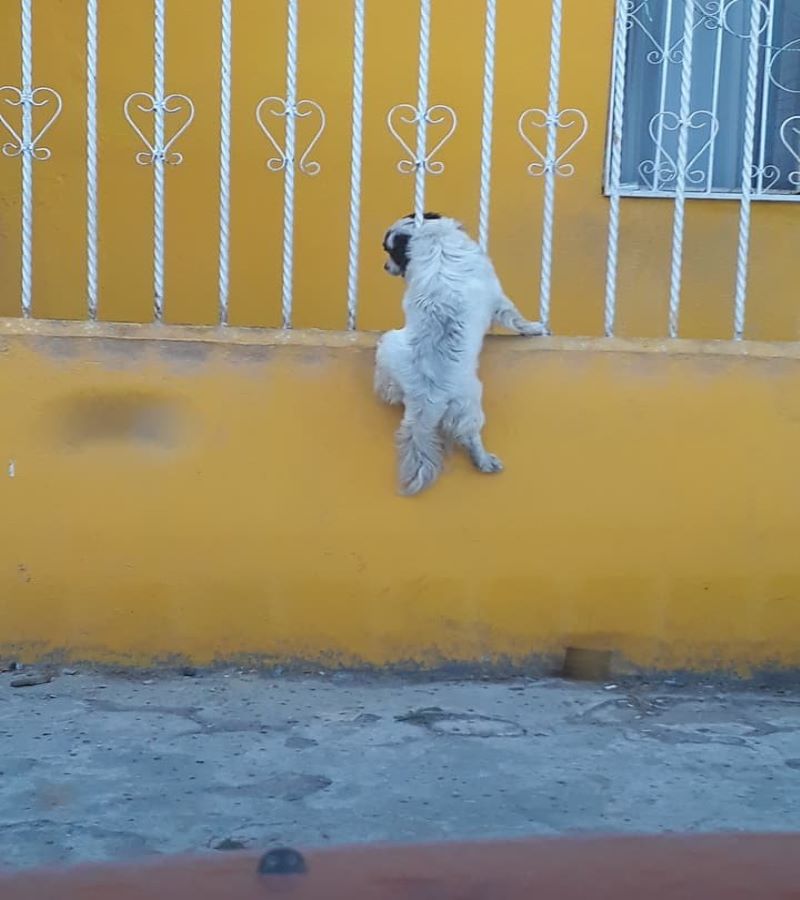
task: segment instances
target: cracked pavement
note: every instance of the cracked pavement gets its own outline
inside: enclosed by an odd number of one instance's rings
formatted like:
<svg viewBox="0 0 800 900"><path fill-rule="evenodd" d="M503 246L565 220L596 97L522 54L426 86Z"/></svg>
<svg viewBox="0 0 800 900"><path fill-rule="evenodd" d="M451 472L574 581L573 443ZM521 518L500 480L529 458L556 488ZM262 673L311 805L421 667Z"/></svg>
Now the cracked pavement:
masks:
<svg viewBox="0 0 800 900"><path fill-rule="evenodd" d="M12 689L13 673L0 674L0 865L12 867L94 860L114 860L185 851L220 851L288 844L306 847L337 843L511 837L582 832L800 830L800 691L669 681L580 684L551 679L429 681L343 673L300 677L232 670L193 675L117 675L85 671L58 675L48 683Z"/></svg>

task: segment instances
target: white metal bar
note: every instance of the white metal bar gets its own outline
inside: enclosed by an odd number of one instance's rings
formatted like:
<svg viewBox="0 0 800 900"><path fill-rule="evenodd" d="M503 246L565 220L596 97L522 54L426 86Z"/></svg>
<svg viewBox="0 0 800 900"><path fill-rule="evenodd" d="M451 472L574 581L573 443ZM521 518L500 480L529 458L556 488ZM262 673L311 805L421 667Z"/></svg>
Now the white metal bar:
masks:
<svg viewBox="0 0 800 900"><path fill-rule="evenodd" d="M293 253L295 198L296 115L297 101L298 8L298 0L288 0L287 9L287 31L286 118L284 186L283 234L282 289L282 328L287 329L292 327L293 284Z"/></svg>
<svg viewBox="0 0 800 900"><path fill-rule="evenodd" d="M484 252L488 250L490 207L492 148L496 40L496 0L486 0L484 69L483 92L483 110L481 140L481 157L478 239L480 245Z"/></svg>
<svg viewBox="0 0 800 900"><path fill-rule="evenodd" d="M743 140L742 185L736 273L736 284L734 318L734 339L741 340L744 332L746 305L751 216L752 174L754 151L759 52L759 41L761 6L759 0L751 0L750 28Z"/></svg>
<svg viewBox="0 0 800 900"><path fill-rule="evenodd" d="M663 113L666 109L666 104L669 76L672 23L674 0L667 0L665 13L664 56L661 62L661 71L659 109L659 113ZM654 175L653 186L654 190L658 190L660 177L661 155L663 146L663 116L659 116L654 163ZM694 0L684 0L690 5Z"/></svg>
<svg viewBox="0 0 800 900"><path fill-rule="evenodd" d="M760 139L759 154L757 166L758 172L758 182L757 193L762 195L764 188L764 172L766 165L766 148L767 130L771 91L770 73L773 60L774 19L775 15L774 0L769 0L769 5L766 11L768 16L767 29L765 43L766 44L761 105Z"/></svg>
<svg viewBox="0 0 800 900"><path fill-rule="evenodd" d="M232 61L232 15L231 0L221 0L220 12L221 30L220 61L220 147L219 232L218 295L218 317L220 325L227 325L229 320L229 287L230 239L231 135Z"/></svg>
<svg viewBox="0 0 800 900"><path fill-rule="evenodd" d="M547 333L550 333L550 312L552 277L555 190L559 105L561 50L563 14L562 0L553 0L551 16L550 61L548 99L546 157L544 178L543 222L540 285L540 319Z"/></svg>
<svg viewBox="0 0 800 900"><path fill-rule="evenodd" d="M694 0L684 0L683 47L683 57L681 69L681 82L676 184L673 226L669 308L669 336L674 339L678 334L681 288L686 192L686 185L691 107L691 91L693 56L694 20Z"/></svg>
<svg viewBox="0 0 800 900"><path fill-rule="evenodd" d="M87 202L86 225L87 233L86 256L87 280L87 306L89 320L96 321L98 312L98 218L97 101L98 25L98 0L87 0L86 78L86 180Z"/></svg>
<svg viewBox="0 0 800 900"><path fill-rule="evenodd" d="M22 314L26 319L32 316L33 224L33 127L32 20L32 0L21 0L21 92L22 140L21 167L22 171L21 224L21 304Z"/></svg>
<svg viewBox="0 0 800 900"><path fill-rule="evenodd" d="M154 263L153 272L154 318L156 322L163 322L164 315L165 223L165 157L163 152L165 129L165 93L166 13L165 6L166 0L154 0L154 146L156 150L153 161L154 173Z"/></svg>
<svg viewBox="0 0 800 900"><path fill-rule="evenodd" d="M715 44L714 69L712 81L712 101L711 105L712 123L718 120L719 96L721 81L723 42L725 31L725 4L720 1L717 13L717 20ZM718 131L715 131L712 124L711 142L709 148L709 163L707 174L706 194L713 192L713 180L715 160L715 148Z"/></svg>
<svg viewBox="0 0 800 900"><path fill-rule="evenodd" d="M644 199L674 199L674 192L666 190L655 191L649 190L641 190L630 185L620 186L620 194L623 198ZM800 194L774 191L761 194L757 198L759 202L795 203L800 202ZM704 193L697 195L696 199L720 201L734 201L739 199L738 189L736 192L715 191L710 194ZM610 190L605 190L606 195L610 196Z"/></svg>
<svg viewBox="0 0 800 900"><path fill-rule="evenodd" d="M626 70L627 64L627 26L628 0L617 0L614 33L613 107L612 112L611 145L611 160L609 186L610 202L604 316L604 334L611 338L615 333L621 196L620 189L623 143L623 130Z"/></svg>
<svg viewBox="0 0 800 900"><path fill-rule="evenodd" d="M348 279L348 306L347 327L351 330L356 329L358 298L358 280L361 198L363 122L363 98L365 39L364 29L365 23L365 0L355 0L354 11L354 33L351 154L349 242Z"/></svg>
<svg viewBox="0 0 800 900"><path fill-rule="evenodd" d="M418 76L417 127L415 183L414 204L415 221L418 226L422 223L425 210L425 189L427 142L427 119L429 88L431 0L420 0L419 53Z"/></svg>

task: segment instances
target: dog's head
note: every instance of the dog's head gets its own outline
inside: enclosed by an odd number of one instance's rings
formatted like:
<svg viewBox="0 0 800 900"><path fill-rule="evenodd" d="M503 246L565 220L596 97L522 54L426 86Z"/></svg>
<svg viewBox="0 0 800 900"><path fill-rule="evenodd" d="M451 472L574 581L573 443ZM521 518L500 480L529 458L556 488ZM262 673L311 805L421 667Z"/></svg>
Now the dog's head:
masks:
<svg viewBox="0 0 800 900"><path fill-rule="evenodd" d="M409 242L416 226L414 214L410 214L396 221L387 231L383 240L383 249L389 256L384 265L385 271L393 276L405 277L409 261ZM433 212L425 212L424 221L437 220L443 218L440 214Z"/></svg>

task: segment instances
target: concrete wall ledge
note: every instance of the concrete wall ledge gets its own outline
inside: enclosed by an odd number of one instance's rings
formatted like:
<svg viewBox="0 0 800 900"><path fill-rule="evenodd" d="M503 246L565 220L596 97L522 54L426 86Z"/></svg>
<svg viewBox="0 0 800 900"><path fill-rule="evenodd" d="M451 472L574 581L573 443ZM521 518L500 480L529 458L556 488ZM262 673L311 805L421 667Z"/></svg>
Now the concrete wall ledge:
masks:
<svg viewBox="0 0 800 900"><path fill-rule="evenodd" d="M0 318L0 339L25 336L109 339L136 341L171 341L234 345L343 348L373 348L379 336L377 332L306 329L280 329L162 324L146 324L7 318ZM646 338L555 337L524 339L510 335L498 334L489 336L487 346L498 344L506 351L512 350L516 352L547 351L553 352L578 351L621 353L659 353L674 356L693 355L735 357L743 356L770 359L800 359L800 342L735 341Z"/></svg>

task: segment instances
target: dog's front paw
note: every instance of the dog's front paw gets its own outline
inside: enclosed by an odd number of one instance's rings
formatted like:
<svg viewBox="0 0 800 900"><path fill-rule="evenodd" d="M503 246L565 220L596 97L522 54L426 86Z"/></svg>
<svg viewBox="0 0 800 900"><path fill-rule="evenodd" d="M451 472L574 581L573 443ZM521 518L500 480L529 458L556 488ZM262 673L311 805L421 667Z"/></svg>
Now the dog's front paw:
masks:
<svg viewBox="0 0 800 900"><path fill-rule="evenodd" d="M397 383L392 379L378 372L375 379L374 389L377 396L385 403L389 405L400 405L403 401L403 392Z"/></svg>
<svg viewBox="0 0 800 900"><path fill-rule="evenodd" d="M520 322L517 330L520 335L527 336L541 336L546 334L546 329L542 322L524 321Z"/></svg>
<svg viewBox="0 0 800 900"><path fill-rule="evenodd" d="M504 468L502 461L496 455L487 453L477 464L477 467L481 472L489 474L502 472Z"/></svg>
<svg viewBox="0 0 800 900"><path fill-rule="evenodd" d="M402 404L403 400L403 394L400 388L395 383L390 383L383 386L382 389L377 392L380 399L388 405L393 406Z"/></svg>

